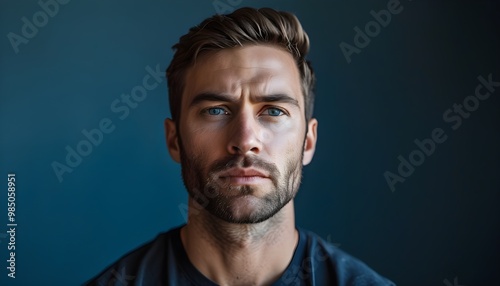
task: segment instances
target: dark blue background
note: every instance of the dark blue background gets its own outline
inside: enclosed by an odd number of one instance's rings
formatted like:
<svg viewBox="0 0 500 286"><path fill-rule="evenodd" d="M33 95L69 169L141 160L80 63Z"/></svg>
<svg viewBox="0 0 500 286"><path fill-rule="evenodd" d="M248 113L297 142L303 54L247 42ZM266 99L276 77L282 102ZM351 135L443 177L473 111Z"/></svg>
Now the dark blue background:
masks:
<svg viewBox="0 0 500 286"><path fill-rule="evenodd" d="M310 57L318 77L315 114L319 121L319 139L315 159L304 171L303 183L296 201L297 224L314 231L401 285L453 285L455 276L460 285L498 285L500 222L499 88L455 130L441 118L445 111L474 93L479 74L500 82L498 1L401 1L402 11L348 63L339 48L341 42L352 44L356 26L363 28L372 18L369 11L386 9L388 1L233 1L237 6L271 7L296 13L309 35L312 43ZM187 196L180 178L180 167L170 159L165 146L163 121L169 114L165 80L122 120L110 108L112 102L142 83L146 66L166 68L172 57L171 46L192 26L216 12L213 1L81 1L73 0L59 7L59 11L16 53L8 38L10 32L22 35L22 16L32 21L35 13L42 9L36 1L2 1L0 55L0 187L0 285L79 285L126 252L153 238L158 233L184 223L183 209ZM383 175L385 171L397 172L399 154L406 158L416 147L413 140L429 138L434 128L443 128L448 138L392 193ZM65 164L66 146L73 148L84 138L81 131L97 128L102 118L112 119L115 129L59 183L51 165L55 161ZM17 181L16 280L7 278L6 262L8 258L6 230L7 172L15 172Z"/></svg>

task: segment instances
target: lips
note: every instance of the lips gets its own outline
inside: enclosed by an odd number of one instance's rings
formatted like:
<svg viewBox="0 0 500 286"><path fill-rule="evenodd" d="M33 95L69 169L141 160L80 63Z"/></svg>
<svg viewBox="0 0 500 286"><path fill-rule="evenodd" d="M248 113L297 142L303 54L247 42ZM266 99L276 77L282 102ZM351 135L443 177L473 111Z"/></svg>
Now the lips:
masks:
<svg viewBox="0 0 500 286"><path fill-rule="evenodd" d="M219 177L222 181L224 181L233 185L259 185L264 183L270 179L268 175L265 173L256 169L231 169L231 170L221 173Z"/></svg>
<svg viewBox="0 0 500 286"><path fill-rule="evenodd" d="M224 172L219 175L220 178L243 178L247 177L250 178L254 177L269 178L269 176L263 172L260 171L256 169L241 169L237 168L239 169L232 169L228 171Z"/></svg>

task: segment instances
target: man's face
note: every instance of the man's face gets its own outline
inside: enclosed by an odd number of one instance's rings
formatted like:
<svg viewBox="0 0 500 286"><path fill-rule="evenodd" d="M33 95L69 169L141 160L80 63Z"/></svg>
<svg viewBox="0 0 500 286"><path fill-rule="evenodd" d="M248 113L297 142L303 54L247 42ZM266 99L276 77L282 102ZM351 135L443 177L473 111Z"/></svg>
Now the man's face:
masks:
<svg viewBox="0 0 500 286"><path fill-rule="evenodd" d="M307 137L304 113L304 100L301 89L299 72L293 58L288 52L272 46L255 45L222 50L199 57L195 65L187 71L178 126L171 120L166 120L167 138L170 153L175 160L181 162L183 179L189 194L211 214L225 221L233 223L254 223L266 220L274 215L294 197L299 187L303 164L309 163L313 156L316 138L316 119L310 120Z"/></svg>

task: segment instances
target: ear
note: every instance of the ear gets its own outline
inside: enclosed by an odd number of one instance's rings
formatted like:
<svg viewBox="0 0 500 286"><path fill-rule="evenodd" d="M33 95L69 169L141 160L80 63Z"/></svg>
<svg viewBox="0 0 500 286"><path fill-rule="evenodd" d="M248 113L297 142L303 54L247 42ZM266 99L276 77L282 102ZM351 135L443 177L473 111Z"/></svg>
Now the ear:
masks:
<svg viewBox="0 0 500 286"><path fill-rule="evenodd" d="M314 118L313 118L309 120L308 125L308 133L306 134L306 138L304 144L303 164L304 166L310 163L311 162L315 152L316 143L317 139L317 131L318 121Z"/></svg>
<svg viewBox="0 0 500 286"><path fill-rule="evenodd" d="M180 151L178 134L175 122L167 117L164 122L167 146L171 157L172 157L172 159L178 163L180 163Z"/></svg>

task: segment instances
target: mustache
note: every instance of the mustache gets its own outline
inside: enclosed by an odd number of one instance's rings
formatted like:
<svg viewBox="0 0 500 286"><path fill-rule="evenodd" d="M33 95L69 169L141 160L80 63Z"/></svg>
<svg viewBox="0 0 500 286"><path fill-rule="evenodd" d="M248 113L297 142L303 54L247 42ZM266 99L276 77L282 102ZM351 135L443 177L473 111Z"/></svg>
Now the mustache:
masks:
<svg viewBox="0 0 500 286"><path fill-rule="evenodd" d="M276 184L279 177L279 171L277 167L274 163L267 162L260 158L254 156L236 155L230 155L218 160L213 163L210 169L210 175L214 176L218 173L237 167L242 168L252 168L259 169L265 171L269 174L270 179Z"/></svg>

